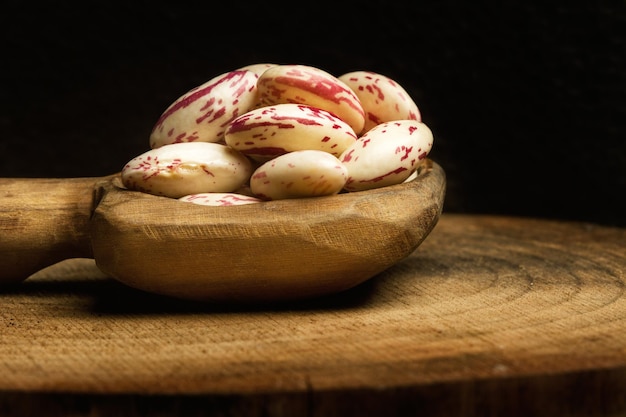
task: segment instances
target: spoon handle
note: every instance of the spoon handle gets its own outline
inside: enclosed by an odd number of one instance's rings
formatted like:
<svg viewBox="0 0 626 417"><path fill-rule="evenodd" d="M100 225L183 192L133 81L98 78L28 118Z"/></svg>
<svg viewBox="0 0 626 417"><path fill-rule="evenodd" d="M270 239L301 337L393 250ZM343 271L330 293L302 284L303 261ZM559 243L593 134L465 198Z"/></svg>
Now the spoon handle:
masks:
<svg viewBox="0 0 626 417"><path fill-rule="evenodd" d="M0 178L0 284L19 282L41 269L65 259L83 257L92 258L89 223L95 202L95 186L102 178L33 179L29 178Z"/></svg>

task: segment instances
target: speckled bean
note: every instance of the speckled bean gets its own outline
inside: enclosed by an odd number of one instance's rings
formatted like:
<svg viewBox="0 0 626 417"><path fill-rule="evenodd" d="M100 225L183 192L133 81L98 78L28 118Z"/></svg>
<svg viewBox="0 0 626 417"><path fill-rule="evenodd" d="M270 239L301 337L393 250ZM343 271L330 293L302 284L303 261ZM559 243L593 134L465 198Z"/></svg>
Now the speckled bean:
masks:
<svg viewBox="0 0 626 417"><path fill-rule="evenodd" d="M225 132L225 143L255 160L264 162L275 157L289 152L308 149L325 151L337 157L346 149L356 141L356 135L351 127L347 123L325 110L300 104L287 103L264 107L250 111L234 120Z"/></svg>
<svg viewBox="0 0 626 417"><path fill-rule="evenodd" d="M181 201L192 203L199 205L214 206L224 206L243 205L256 203L264 201L258 198L246 195L235 193L200 193L184 196L178 199Z"/></svg>
<svg viewBox="0 0 626 417"><path fill-rule="evenodd" d="M248 180L252 172L252 166L249 159L237 151L223 144L204 142L184 142L164 146L150 150L134 158L125 165L121 173L121 178L125 187L129 189L172 198L179 198L186 195L208 192L232 192L243 186Z"/></svg>
<svg viewBox="0 0 626 417"><path fill-rule="evenodd" d="M277 157L257 168L250 179L250 188L255 195L266 200L273 200L295 198L301 198L330 195L336 194L341 191L347 179L347 169L336 157L326 152L317 150L303 150L288 153Z"/></svg>
<svg viewBox="0 0 626 417"><path fill-rule="evenodd" d="M326 110L334 114L350 125L357 135L364 129L365 117L363 108L357 96L346 84L327 72L315 67L293 64L295 65L276 65L264 71L257 82L260 104L264 106L286 103L296 103L308 105Z"/></svg>
<svg viewBox="0 0 626 417"><path fill-rule="evenodd" d="M344 188L348 191L359 191L387 186L402 183L414 172L421 160L425 159L432 147L433 137L431 130L424 123L413 120L401 120L379 124L364 134L338 158L348 169L348 178Z"/></svg>
<svg viewBox="0 0 626 417"><path fill-rule="evenodd" d="M352 89L358 97L365 112L365 124L363 132L366 132L375 126L382 123L395 120L414 120L421 121L421 115L417 105L403 87L392 79L384 75L369 71L356 71L340 75L338 79L342 81Z"/></svg>
<svg viewBox="0 0 626 417"><path fill-rule="evenodd" d="M184 142L218 142L222 140L225 129L232 120L251 109L256 105L258 97L256 87L258 76L254 71L244 70L235 70L218 76L184 94L168 107L160 117L153 128L149 139L151 148L157 148L169 144Z"/></svg>

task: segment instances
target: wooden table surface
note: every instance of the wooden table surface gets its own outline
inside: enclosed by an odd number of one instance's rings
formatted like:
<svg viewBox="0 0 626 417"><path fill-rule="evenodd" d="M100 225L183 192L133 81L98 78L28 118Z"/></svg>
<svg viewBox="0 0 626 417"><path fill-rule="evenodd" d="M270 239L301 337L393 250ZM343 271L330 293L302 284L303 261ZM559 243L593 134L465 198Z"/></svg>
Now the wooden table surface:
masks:
<svg viewBox="0 0 626 417"><path fill-rule="evenodd" d="M192 303L149 294L127 287L103 275L89 259L68 260L39 272L23 283L0 290L0 415L203 415L212 411L220 415L253 416L482 415L626 415L626 230L589 224L509 217L445 214L427 239L412 255L378 276L349 291L322 299L272 305L245 306Z"/></svg>

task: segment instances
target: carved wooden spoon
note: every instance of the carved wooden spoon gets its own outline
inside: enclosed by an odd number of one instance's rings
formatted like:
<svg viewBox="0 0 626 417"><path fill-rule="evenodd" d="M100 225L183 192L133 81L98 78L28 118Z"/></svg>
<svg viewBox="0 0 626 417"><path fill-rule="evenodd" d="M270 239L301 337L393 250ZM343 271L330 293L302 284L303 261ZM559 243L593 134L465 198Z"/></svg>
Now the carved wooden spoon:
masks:
<svg viewBox="0 0 626 417"><path fill-rule="evenodd" d="M153 293L194 300L279 300L312 297L343 291L365 281L411 254L427 236L436 224L442 211L445 189L445 173L437 163L427 158L415 179L407 183L371 190L295 200L279 200L239 206L220 207L202 206L124 189L118 174L99 178L53 179L0 179L0 284L19 282L45 267L69 258L92 258L103 272L132 287Z"/></svg>

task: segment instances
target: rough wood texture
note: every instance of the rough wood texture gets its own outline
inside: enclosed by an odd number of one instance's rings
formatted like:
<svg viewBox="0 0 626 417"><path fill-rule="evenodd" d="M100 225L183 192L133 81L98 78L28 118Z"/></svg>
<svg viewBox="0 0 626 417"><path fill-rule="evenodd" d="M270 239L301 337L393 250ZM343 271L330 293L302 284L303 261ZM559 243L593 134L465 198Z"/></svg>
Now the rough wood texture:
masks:
<svg viewBox="0 0 626 417"><path fill-rule="evenodd" d="M103 195L91 220L92 249L97 265L109 275L135 288L186 299L255 301L292 299L330 294L350 288L366 280L411 254L434 227L442 210L445 192L445 174L440 166L427 158L420 168L418 178L406 183L369 190L315 198L280 200L230 207L212 207L190 204L120 188L122 183L108 182L99 194Z"/></svg>
<svg viewBox="0 0 626 417"><path fill-rule="evenodd" d="M99 268L110 276L138 289L186 299L255 301L291 299L329 294L345 290L359 284L411 254L435 226L441 213L445 194L445 173L437 163L427 159L422 162L414 181L376 189L315 198L280 200L242 206L222 207L202 206L125 189L118 175L100 178L62 179L0 179L2 198L0 202L0 254L0 283L20 281L42 268L68 258L85 257L94 258Z"/></svg>
<svg viewBox="0 0 626 417"><path fill-rule="evenodd" d="M65 259L76 257L90 257L91 253L89 238L89 221L93 208L94 186L99 179L91 178L61 179L44 179L0 178L0 254L0 283L21 281L32 273Z"/></svg>
<svg viewBox="0 0 626 417"><path fill-rule="evenodd" d="M0 293L0 415L48 415L202 415L207 414L247 416L450 415L565 416L626 415L626 230L594 225L501 217L444 214L432 233L414 253L390 269L349 291L313 301L242 307L181 301L137 291L103 275L90 260L71 260L54 266Z"/></svg>

